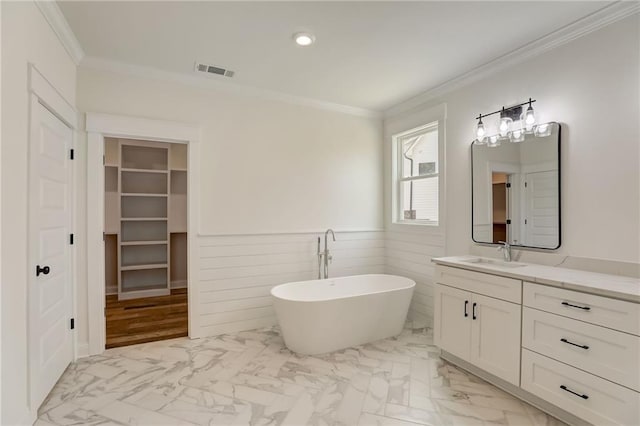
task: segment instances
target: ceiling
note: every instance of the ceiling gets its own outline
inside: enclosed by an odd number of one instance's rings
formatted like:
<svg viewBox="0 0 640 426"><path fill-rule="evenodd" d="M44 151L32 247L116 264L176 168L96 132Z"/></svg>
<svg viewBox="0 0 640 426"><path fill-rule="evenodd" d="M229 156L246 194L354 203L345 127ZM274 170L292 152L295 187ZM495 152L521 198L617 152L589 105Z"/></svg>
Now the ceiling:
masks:
<svg viewBox="0 0 640 426"><path fill-rule="evenodd" d="M59 6L88 56L207 78L328 102L372 110L381 111L546 35L606 6L609 2L580 1L462 2L309 2L160 2L58 1ZM236 71L233 78L195 74L194 67L195 60ZM292 34L298 31L309 31L316 35L316 44L302 49L293 43Z"/></svg>

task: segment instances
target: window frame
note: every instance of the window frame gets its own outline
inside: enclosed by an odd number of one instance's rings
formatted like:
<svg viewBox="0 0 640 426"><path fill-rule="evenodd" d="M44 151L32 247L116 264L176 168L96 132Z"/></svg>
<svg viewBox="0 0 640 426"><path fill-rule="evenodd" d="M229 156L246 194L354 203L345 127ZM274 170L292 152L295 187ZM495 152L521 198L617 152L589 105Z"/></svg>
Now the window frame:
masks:
<svg viewBox="0 0 640 426"><path fill-rule="evenodd" d="M444 168L444 124L443 120L437 119L424 124L392 135L392 172L391 176L392 180L392 225L401 225L418 226L434 228L442 227L444 223L442 215L444 199L443 194L444 188L443 184ZM438 159L437 168L438 172L430 174L404 177L402 167L403 156L402 153L402 140L415 135L425 133L434 128L437 129L438 137ZM404 219L402 201L402 184L406 182L425 180L438 177L438 221L423 219Z"/></svg>

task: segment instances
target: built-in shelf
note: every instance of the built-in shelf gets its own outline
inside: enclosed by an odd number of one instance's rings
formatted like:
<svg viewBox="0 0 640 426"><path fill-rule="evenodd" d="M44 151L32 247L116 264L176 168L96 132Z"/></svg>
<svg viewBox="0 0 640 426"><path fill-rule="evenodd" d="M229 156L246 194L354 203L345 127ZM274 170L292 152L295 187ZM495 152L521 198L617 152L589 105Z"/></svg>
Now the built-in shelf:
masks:
<svg viewBox="0 0 640 426"><path fill-rule="evenodd" d="M168 194L143 193L121 193L122 198L123 197L168 197Z"/></svg>
<svg viewBox="0 0 640 426"><path fill-rule="evenodd" d="M116 138L105 138L105 228L112 235L109 240L111 257L115 258L113 275L117 280L117 291L119 300L169 295L172 281L186 287L187 280L186 267L187 263L186 254L187 162L187 145Z"/></svg>
<svg viewBox="0 0 640 426"><path fill-rule="evenodd" d="M168 244L168 240L158 240L156 241L131 241L121 242L122 247L123 246L127 246L146 245L153 245Z"/></svg>
<svg viewBox="0 0 640 426"><path fill-rule="evenodd" d="M127 168L122 168L121 171L123 172L144 173L165 174L166 174L170 171L168 170L161 170L147 169Z"/></svg>
<svg viewBox="0 0 640 426"><path fill-rule="evenodd" d="M138 265L122 266L121 269L122 271L137 270L156 269L167 268L169 264L166 263L162 264L152 264Z"/></svg>
<svg viewBox="0 0 640 426"><path fill-rule="evenodd" d="M164 221L169 219L166 217L137 217L131 218L123 217L122 216L121 221Z"/></svg>

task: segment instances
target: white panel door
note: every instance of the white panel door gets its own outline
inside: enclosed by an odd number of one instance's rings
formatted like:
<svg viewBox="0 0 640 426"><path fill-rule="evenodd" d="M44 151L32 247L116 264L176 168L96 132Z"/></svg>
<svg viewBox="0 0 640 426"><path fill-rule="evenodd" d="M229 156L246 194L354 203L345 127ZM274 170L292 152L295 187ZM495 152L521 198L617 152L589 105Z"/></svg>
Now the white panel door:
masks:
<svg viewBox="0 0 640 426"><path fill-rule="evenodd" d="M465 360L469 359L471 339L471 293L439 284L435 285L435 300L434 337L436 345L442 349Z"/></svg>
<svg viewBox="0 0 640 426"><path fill-rule="evenodd" d="M541 247L555 248L558 244L559 219L558 214L558 171L545 171L526 174L525 180L526 182L525 195L526 223L525 222L526 238L526 245Z"/></svg>
<svg viewBox="0 0 640 426"><path fill-rule="evenodd" d="M71 180L69 155L72 139L72 130L39 103L34 102L31 121L29 188L29 272L31 276L28 295L29 311L29 346L31 409L37 409L73 358L73 347L70 321L72 314L72 302L70 250L69 243Z"/></svg>
<svg viewBox="0 0 640 426"><path fill-rule="evenodd" d="M521 327L521 305L479 295L474 294L471 309L471 337L470 357L469 361L478 367L519 387L520 369Z"/></svg>

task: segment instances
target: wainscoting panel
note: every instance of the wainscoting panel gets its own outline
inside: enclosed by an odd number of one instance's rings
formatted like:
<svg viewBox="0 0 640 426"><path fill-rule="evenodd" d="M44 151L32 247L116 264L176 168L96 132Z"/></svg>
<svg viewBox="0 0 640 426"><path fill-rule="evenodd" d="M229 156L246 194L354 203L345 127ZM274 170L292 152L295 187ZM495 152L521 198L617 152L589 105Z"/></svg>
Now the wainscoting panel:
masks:
<svg viewBox="0 0 640 426"><path fill-rule="evenodd" d="M271 288L282 283L314 279L318 278L317 237L321 237L324 247L324 235L317 233L222 236L200 236L200 293L198 298L201 329L201 335L214 335L258 328L277 324L270 294ZM329 271L332 277L385 272L385 234L382 230L361 232L336 232L336 242L329 241L329 248L333 258Z"/></svg>
<svg viewBox="0 0 640 426"><path fill-rule="evenodd" d="M392 231L387 231L385 240L386 262L386 273L408 277L417 282L410 308L409 317L417 324L431 327L433 323L433 287L434 267L430 258L444 256L445 252L444 236L438 235L431 235L423 233L415 233Z"/></svg>

